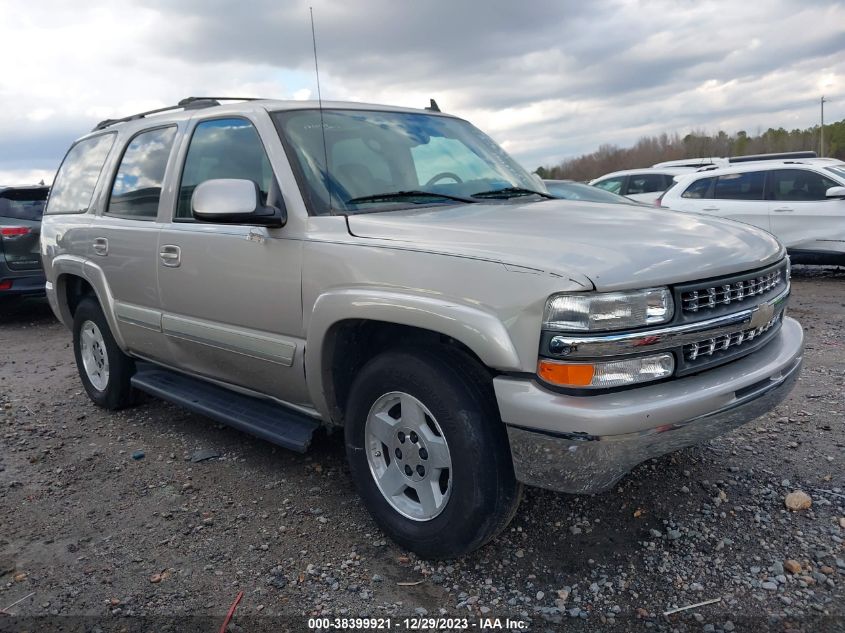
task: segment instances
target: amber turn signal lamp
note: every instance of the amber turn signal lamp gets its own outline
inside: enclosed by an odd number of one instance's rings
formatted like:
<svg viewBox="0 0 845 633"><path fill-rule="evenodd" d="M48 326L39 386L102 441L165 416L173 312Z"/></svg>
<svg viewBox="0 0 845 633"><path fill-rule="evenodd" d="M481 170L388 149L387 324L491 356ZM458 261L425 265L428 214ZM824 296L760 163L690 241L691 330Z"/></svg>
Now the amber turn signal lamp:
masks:
<svg viewBox="0 0 845 633"><path fill-rule="evenodd" d="M538 362L538 375L548 383L560 386L573 387L580 387L589 386L593 379L595 369L593 365L587 364L568 364L542 359Z"/></svg>

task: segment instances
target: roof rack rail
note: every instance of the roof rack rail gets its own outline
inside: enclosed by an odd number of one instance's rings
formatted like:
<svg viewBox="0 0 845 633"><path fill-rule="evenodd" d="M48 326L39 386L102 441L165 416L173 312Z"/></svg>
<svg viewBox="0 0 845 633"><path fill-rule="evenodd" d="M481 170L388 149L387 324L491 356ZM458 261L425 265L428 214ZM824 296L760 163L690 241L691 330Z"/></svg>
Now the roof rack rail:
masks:
<svg viewBox="0 0 845 633"><path fill-rule="evenodd" d="M813 151L797 151L793 152L771 153L764 154L748 155L727 158L729 163L738 163L771 160L779 160L805 158L817 158L817 153Z"/></svg>
<svg viewBox="0 0 845 633"><path fill-rule="evenodd" d="M188 97L179 101L176 105L164 107L142 112L121 118L103 120L94 127L92 131L96 131L104 129L115 124L140 119L153 114L179 109L185 110L206 108L220 105L220 101L249 101L261 99L254 97Z"/></svg>

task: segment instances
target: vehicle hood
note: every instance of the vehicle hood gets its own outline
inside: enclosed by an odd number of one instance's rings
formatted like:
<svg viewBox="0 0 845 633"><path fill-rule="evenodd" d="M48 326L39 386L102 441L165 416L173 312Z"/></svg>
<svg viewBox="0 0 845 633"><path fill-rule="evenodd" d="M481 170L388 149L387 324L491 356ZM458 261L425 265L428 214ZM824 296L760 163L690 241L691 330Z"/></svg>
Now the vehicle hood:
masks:
<svg viewBox="0 0 845 633"><path fill-rule="evenodd" d="M476 257L565 277L582 276L591 280L597 290L611 290L677 283L731 274L773 263L785 255L783 247L771 234L743 223L701 215L657 209L578 201L547 200L540 202L518 203L480 203L350 215L347 220L350 233L360 238L386 241L403 247L465 257Z"/></svg>

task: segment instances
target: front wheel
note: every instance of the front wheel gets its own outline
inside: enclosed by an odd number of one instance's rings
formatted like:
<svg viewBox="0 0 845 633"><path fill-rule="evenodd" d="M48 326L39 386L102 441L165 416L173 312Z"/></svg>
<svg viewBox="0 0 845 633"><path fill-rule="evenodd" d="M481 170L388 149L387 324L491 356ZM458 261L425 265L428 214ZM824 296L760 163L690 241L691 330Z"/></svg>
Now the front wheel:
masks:
<svg viewBox="0 0 845 633"><path fill-rule="evenodd" d="M132 404L132 390L130 381L135 369L134 362L122 352L115 341L99 303L94 298L88 297L80 302L74 314L73 333L73 344L78 371L86 392L94 403L108 409L119 409Z"/></svg>
<svg viewBox="0 0 845 633"><path fill-rule="evenodd" d="M506 433L498 414L488 375L463 353L450 349L436 350L416 349L383 353L368 363L360 372L352 387L346 417L346 445L351 471L366 506L382 529L397 543L427 558L447 558L463 555L483 545L505 527L517 511L522 486L515 480Z"/></svg>

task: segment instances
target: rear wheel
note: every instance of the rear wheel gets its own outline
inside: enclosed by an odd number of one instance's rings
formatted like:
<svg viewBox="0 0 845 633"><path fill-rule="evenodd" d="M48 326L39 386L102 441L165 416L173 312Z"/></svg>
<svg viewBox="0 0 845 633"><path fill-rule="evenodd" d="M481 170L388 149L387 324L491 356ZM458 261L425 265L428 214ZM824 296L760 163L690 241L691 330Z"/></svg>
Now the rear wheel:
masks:
<svg viewBox="0 0 845 633"><path fill-rule="evenodd" d="M352 387L346 418L347 453L355 482L367 507L380 527L397 543L427 558L445 558L463 555L483 545L508 524L520 501L521 485L515 481L506 433L497 412L488 376L462 352L449 349L435 351L418 349L383 353L368 363L360 372Z"/></svg>
<svg viewBox="0 0 845 633"><path fill-rule="evenodd" d="M119 409L132 404L132 391L130 380L135 370L134 362L120 350L114 339L100 305L94 298L88 297L80 302L74 315L73 334L74 350L78 371L84 387L91 400L100 406L109 409Z"/></svg>

